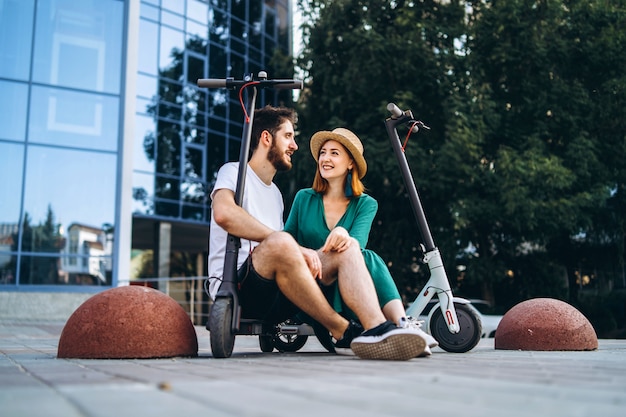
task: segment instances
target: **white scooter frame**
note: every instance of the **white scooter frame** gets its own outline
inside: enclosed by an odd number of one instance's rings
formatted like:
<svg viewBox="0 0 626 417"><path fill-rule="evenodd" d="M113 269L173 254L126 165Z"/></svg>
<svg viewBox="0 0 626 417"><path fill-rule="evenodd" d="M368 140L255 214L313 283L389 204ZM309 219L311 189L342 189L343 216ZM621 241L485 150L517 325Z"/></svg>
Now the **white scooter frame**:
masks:
<svg viewBox="0 0 626 417"><path fill-rule="evenodd" d="M482 327L479 314L467 300L453 296L451 288L443 263L440 252L434 243L408 163L397 132L397 126L408 124L412 132L417 132L419 127L430 129L420 121L415 120L410 110L402 111L394 103L389 103L387 108L392 114L385 122L387 132L402 172L404 181L419 228L423 242L421 246L423 254L422 262L428 265L431 277L407 310L407 315L417 318L424 310L431 299L437 294L439 302L429 313L426 329L437 339L441 348L447 351L461 353L471 350L480 340L482 332Z"/></svg>

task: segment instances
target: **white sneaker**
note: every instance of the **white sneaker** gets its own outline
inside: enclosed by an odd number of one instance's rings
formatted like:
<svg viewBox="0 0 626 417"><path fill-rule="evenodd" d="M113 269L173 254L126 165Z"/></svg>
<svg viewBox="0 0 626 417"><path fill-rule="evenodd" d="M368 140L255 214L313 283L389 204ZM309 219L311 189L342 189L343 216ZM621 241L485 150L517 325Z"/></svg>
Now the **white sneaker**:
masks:
<svg viewBox="0 0 626 417"><path fill-rule="evenodd" d="M422 334L427 343L427 345L430 349L429 350L438 346L437 340L429 334L423 331L421 328L423 321L418 320L410 316L400 319L400 327L405 328L411 328L416 330Z"/></svg>

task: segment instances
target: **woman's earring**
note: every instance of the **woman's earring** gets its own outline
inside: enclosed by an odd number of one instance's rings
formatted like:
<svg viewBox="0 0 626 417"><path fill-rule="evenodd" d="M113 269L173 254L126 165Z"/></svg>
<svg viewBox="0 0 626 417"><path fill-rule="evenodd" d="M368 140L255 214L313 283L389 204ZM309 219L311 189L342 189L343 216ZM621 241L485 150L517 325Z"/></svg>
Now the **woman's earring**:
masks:
<svg viewBox="0 0 626 417"><path fill-rule="evenodd" d="M352 170L349 170L346 178L345 189L345 196L349 198L353 196L352 181Z"/></svg>

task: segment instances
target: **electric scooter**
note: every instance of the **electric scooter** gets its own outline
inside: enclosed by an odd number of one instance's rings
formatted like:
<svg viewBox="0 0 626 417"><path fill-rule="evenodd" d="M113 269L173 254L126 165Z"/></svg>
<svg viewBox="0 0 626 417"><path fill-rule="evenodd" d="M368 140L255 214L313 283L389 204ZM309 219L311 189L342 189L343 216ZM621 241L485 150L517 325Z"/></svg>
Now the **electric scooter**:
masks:
<svg viewBox="0 0 626 417"><path fill-rule="evenodd" d="M320 334L324 340L328 339L327 332L317 324L313 326L295 318L279 324L269 323L258 320L241 318L241 307L239 303L237 291L237 257L241 245L239 237L228 234L224 265L223 280L211 307L206 327L209 331L213 357L226 358L232 355L236 335L258 335L260 348L264 352L270 352L274 350L294 352L303 347L310 335ZM244 110L244 122L240 152L238 175L235 196L236 203L241 206L243 200L253 121L258 89L301 89L304 83L300 80L286 79L268 79L265 72L261 70L256 78L251 74L238 81L233 78L219 79L197 79L197 87L212 88L225 88L231 90L237 90L240 101ZM243 97L244 91L248 92L245 105ZM208 281L205 281L205 291L208 295ZM323 343L327 349L333 347Z"/></svg>
<svg viewBox="0 0 626 417"><path fill-rule="evenodd" d="M464 353L474 348L480 340L482 333L482 324L478 313L468 300L453 296L440 253L434 242L413 177L410 170L398 133L397 128L402 125L407 125L409 130L407 137L421 128L430 129L423 122L416 120L410 110L402 111L393 103L388 103L387 110L392 113L390 117L385 120L386 130L401 170L404 182L422 239L421 247L423 255L422 263L427 264L430 272L430 278L407 310L407 315L416 318L423 312L428 303L436 295L439 302L430 310L425 329L439 342L439 346L447 352Z"/></svg>

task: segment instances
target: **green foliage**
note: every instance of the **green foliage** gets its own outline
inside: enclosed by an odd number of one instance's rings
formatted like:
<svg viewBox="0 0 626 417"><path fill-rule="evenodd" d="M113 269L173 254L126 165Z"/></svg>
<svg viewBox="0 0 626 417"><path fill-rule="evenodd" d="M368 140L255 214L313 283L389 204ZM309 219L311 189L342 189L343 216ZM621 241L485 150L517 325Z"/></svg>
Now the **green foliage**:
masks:
<svg viewBox="0 0 626 417"><path fill-rule="evenodd" d="M449 2L427 1L319 0L299 3L305 13L305 50L296 63L305 72L307 85L299 103L300 159L296 159L296 174L287 195L310 183L313 170L307 139L317 130L346 127L356 132L363 141L369 170L364 182L380 206L369 244L386 259L399 286L408 300L427 277L419 262L419 235L396 162L383 126L388 101L408 109L433 129L409 136L406 152L434 238L443 255L448 274L458 292L470 297L500 298L507 304L542 294L559 298L576 297L575 272L595 266L592 258L582 263L580 254L598 247L612 255L601 258L623 272L611 276L623 282L626 198L626 59L626 1L524 0Z"/></svg>

